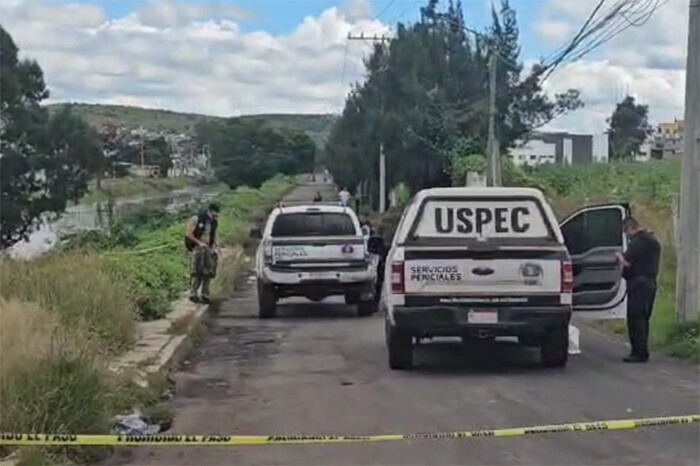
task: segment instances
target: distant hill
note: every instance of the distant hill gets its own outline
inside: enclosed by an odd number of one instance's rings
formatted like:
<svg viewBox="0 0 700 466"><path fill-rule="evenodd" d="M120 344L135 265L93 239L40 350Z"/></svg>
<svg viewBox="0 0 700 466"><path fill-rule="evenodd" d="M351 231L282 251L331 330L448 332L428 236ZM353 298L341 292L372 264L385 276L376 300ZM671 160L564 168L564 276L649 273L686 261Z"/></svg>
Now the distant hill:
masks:
<svg viewBox="0 0 700 466"><path fill-rule="evenodd" d="M162 131L192 133L196 124L201 120L220 120L224 118L198 114L173 112L168 110L154 109L126 106L77 103L60 103L46 106L50 112L55 112L67 105L71 105L74 113L80 116L93 126L98 127L108 123L134 129L140 127L153 131ZM336 116L325 114L268 114L266 115L253 115L238 117L244 119L262 119L271 126L277 128L287 128L306 132L321 148Z"/></svg>

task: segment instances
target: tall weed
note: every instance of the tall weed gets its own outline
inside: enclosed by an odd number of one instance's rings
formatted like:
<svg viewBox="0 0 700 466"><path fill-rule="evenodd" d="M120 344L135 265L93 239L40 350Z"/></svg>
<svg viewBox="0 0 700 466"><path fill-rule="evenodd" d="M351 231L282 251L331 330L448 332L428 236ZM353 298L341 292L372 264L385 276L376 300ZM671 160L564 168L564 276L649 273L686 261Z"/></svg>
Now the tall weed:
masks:
<svg viewBox="0 0 700 466"><path fill-rule="evenodd" d="M117 353L129 347L134 340L135 322L135 309L129 291L113 272L108 269L97 255L77 253L57 253L29 262L6 260L0 269L0 294L5 298L12 298L29 302L35 302L48 311L52 312L65 328L86 332L92 338L98 339L101 348L110 353Z"/></svg>

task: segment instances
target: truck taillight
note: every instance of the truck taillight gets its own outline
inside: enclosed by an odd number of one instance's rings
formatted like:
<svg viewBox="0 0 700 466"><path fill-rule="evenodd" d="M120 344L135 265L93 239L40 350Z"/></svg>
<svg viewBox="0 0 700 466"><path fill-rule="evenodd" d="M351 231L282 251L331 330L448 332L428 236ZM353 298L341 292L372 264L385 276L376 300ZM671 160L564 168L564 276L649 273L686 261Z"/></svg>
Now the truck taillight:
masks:
<svg viewBox="0 0 700 466"><path fill-rule="evenodd" d="M571 261L561 261L561 293L573 293L573 284L574 280L573 275L573 265Z"/></svg>
<svg viewBox="0 0 700 466"><path fill-rule="evenodd" d="M404 269L404 262L400 261L392 262L391 277L391 285L393 294L404 294L405 290Z"/></svg>

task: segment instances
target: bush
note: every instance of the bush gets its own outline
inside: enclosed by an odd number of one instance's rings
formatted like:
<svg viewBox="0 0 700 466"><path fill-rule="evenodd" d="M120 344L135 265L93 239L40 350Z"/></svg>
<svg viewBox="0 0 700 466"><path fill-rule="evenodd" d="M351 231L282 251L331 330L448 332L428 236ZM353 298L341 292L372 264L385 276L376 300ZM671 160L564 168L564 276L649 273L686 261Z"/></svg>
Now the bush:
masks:
<svg viewBox="0 0 700 466"><path fill-rule="evenodd" d="M0 431L11 432L89 433L104 432L109 421L109 403L102 370L101 355L90 342L90 336L60 321L57 315L36 304L10 300L0 300L0 351L2 355L0 359Z"/></svg>

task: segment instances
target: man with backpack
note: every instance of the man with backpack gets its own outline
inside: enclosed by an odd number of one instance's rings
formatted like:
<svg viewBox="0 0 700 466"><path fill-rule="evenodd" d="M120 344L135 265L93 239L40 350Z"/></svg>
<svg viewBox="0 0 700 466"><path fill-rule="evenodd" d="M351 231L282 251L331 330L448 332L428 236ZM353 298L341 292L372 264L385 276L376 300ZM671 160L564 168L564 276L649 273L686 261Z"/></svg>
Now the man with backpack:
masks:
<svg viewBox="0 0 700 466"><path fill-rule="evenodd" d="M205 211L191 217L187 224L184 241L187 249L191 253L190 268L191 283L190 292L190 301L208 303L210 296L210 282L215 276L218 263L218 256L214 248L218 247L216 237L218 224L219 204L211 203Z"/></svg>

